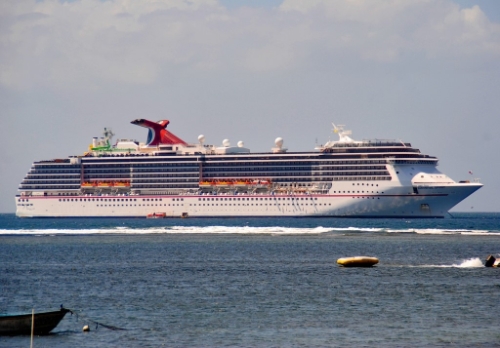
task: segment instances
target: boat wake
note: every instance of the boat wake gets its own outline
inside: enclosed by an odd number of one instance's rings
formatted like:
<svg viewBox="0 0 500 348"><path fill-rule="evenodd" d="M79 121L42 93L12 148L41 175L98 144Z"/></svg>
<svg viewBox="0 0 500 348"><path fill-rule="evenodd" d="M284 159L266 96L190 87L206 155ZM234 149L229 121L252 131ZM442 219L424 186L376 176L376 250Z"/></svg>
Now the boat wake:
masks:
<svg viewBox="0 0 500 348"><path fill-rule="evenodd" d="M426 265L416 266L414 267L441 268L483 268L485 267L483 261L479 258L471 258L469 259L464 260L461 262L456 264L448 265Z"/></svg>

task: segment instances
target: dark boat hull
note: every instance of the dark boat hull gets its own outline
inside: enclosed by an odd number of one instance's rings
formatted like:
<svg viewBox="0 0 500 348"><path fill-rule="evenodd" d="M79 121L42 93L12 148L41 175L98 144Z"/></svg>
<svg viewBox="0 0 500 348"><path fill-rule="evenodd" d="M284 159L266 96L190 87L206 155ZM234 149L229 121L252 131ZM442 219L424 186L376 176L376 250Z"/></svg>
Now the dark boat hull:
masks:
<svg viewBox="0 0 500 348"><path fill-rule="evenodd" d="M31 335L32 314L24 314L26 315L4 316L0 316L0 336L25 335ZM34 335L45 335L55 328L69 310L64 308L58 311L39 313L34 314Z"/></svg>

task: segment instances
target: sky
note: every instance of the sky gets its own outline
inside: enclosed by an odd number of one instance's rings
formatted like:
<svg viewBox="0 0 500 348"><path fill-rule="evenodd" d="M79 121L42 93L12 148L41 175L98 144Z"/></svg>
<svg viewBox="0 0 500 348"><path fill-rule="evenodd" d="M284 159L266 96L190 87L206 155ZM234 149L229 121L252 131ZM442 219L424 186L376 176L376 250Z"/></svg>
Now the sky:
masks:
<svg viewBox="0 0 500 348"><path fill-rule="evenodd" d="M204 134L208 144L220 145L225 137L235 144L241 139L253 152L271 150L278 135L290 151L308 151L336 136L331 131L331 122L347 125L354 139L396 139L411 143L424 153L440 158L438 169L457 181L478 178L485 186L457 206L452 211L479 212L500 212L500 154L500 88L500 1L492 0L248 0L244 1L216 0L93 0L53 1L3 0L0 6L0 212L14 212L17 188L33 162L83 154L94 136L101 136L104 127L110 127L118 138L146 139L146 130L130 124L133 119L170 120L169 130L188 142L196 142L198 135Z"/></svg>

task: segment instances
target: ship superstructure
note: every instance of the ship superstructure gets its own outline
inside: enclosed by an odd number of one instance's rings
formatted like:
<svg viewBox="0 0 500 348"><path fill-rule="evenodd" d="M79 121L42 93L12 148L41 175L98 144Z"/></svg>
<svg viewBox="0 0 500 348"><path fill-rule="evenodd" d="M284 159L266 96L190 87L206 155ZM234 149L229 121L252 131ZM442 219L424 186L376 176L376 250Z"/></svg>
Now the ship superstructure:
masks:
<svg viewBox="0 0 500 348"><path fill-rule="evenodd" d="M479 182L462 181L457 183L437 169L437 158L423 154L409 143L391 140L352 140L342 126L332 125L340 140L328 142L309 152L290 152L284 147L282 138L276 138L274 149L266 153L251 153L240 140L235 147L225 138L221 146L205 145L205 136L199 135L197 143L189 144L167 130L168 120L154 122L138 118L131 123L148 129L147 141L143 143L128 139L121 139L111 146L112 132L106 128L102 138L94 138L87 152L80 156L35 162L19 187L19 193L16 197L17 215L23 217L93 217L128 216L132 217L161 216L183 217L192 216L207 217L220 216L333 216L388 217L443 217L450 209L482 186Z"/></svg>

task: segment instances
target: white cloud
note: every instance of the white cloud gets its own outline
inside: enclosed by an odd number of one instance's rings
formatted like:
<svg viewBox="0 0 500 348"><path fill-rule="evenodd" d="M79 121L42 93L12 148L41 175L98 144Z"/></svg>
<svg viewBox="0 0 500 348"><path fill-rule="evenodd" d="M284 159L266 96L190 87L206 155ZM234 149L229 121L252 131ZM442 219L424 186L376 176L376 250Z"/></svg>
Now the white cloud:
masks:
<svg viewBox="0 0 500 348"><path fill-rule="evenodd" d="M4 24L0 38L2 49L0 55L1 73L0 77L2 85L13 88L29 88L39 85L48 85L66 88L88 83L92 85L102 80L140 84L154 81L163 64L175 63L188 61L193 54L193 50L185 46L191 40L195 43L202 32L190 33L190 26L200 18L198 14L191 18L187 15L178 16L184 12L203 12L205 8L209 8L209 14L222 11L215 1L170 1L101 1L87 0L71 2L61 2L54 0L39 2L11 2L3 5L2 18Z"/></svg>
<svg viewBox="0 0 500 348"><path fill-rule="evenodd" d="M409 1L401 0L379 1L361 0L331 1L317 0L313 1L285 0L281 7L281 11L290 12L298 11L305 16L316 16L329 27L328 38L333 49L348 49L363 58L384 61L397 60L401 54L416 52L429 56L470 53L472 45L476 54L486 53L500 56L500 25L490 22L478 6L463 9L451 1Z"/></svg>
<svg viewBox="0 0 500 348"><path fill-rule="evenodd" d="M182 0L144 1L122 0L109 1L87 0L69 2L51 1L15 1L3 2L0 8L2 24L0 36L0 83L7 88L22 89L41 87L60 88L95 88L108 83L152 84L164 71L230 69L254 72L280 71L301 68L320 52L328 56L332 63L338 57L377 62L398 61L402 55L415 53L430 57L453 55L468 55L475 58L487 55L489 59L500 57L500 25L490 22L478 6L462 9L451 1L415 1L395 0L381 1L359 0L330 1L322 0L285 0L278 9L255 9L243 8L229 11L214 0L186 1Z"/></svg>

